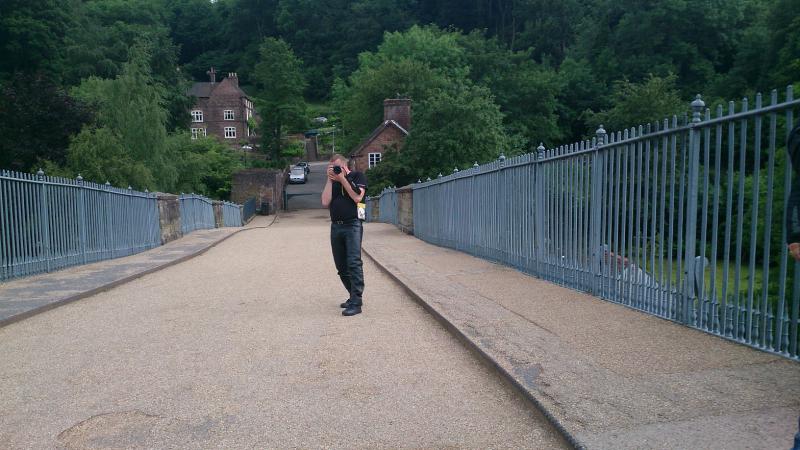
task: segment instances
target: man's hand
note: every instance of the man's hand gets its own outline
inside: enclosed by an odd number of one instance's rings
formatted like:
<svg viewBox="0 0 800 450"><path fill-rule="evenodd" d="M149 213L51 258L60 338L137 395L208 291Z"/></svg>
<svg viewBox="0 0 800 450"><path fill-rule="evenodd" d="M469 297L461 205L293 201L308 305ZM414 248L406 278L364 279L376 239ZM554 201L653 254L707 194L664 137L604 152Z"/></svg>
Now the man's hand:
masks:
<svg viewBox="0 0 800 450"><path fill-rule="evenodd" d="M793 258L797 261L800 261L800 243L796 242L794 243L790 243L788 246L789 252Z"/></svg>
<svg viewBox="0 0 800 450"><path fill-rule="evenodd" d="M347 183L346 176L346 168L342 167L341 173L337 174L333 172L333 166L329 164L328 171L328 176L329 180L337 182L343 184Z"/></svg>

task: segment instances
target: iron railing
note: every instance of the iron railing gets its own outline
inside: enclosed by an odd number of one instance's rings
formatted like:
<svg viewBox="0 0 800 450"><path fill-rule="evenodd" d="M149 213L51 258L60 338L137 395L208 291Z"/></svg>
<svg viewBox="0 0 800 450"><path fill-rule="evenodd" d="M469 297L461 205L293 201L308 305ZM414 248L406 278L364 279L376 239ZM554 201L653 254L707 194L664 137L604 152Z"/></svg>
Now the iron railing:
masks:
<svg viewBox="0 0 800 450"><path fill-rule="evenodd" d="M244 202L242 209L242 214L243 224L248 223L256 213L256 197L251 197Z"/></svg>
<svg viewBox="0 0 800 450"><path fill-rule="evenodd" d="M237 204L225 201L223 201L222 206L223 226L228 227L238 227L243 225L243 220L242 207Z"/></svg>
<svg viewBox="0 0 800 450"><path fill-rule="evenodd" d="M398 208L398 196L395 187L388 187L390 188L385 188L377 198L378 204L378 222L389 223L396 225L398 224L398 216L397 212ZM371 211L367 211L367 217L371 217Z"/></svg>
<svg viewBox="0 0 800 450"><path fill-rule="evenodd" d="M607 134L601 125L594 139L550 149L539 146L537 152L500 160L414 185L413 217L415 234L423 240L507 264L536 276L723 337L794 359L798 359L798 311L800 307L800 265L787 257L785 220L793 173L784 145L800 103L789 88L782 103L774 90L766 106L758 94L752 110L746 98L738 108L733 102L710 113L699 96L691 105L692 115Z"/></svg>
<svg viewBox="0 0 800 450"><path fill-rule="evenodd" d="M159 215L156 195L143 192L86 182L80 176L75 180L45 176L41 169L36 175L4 171L0 173L0 280L46 272L70 266L134 254L160 245Z"/></svg>
<svg viewBox="0 0 800 450"><path fill-rule="evenodd" d="M213 203L209 198L194 194L180 194L179 199L182 232L184 235L196 230L215 228L215 219L213 207Z"/></svg>

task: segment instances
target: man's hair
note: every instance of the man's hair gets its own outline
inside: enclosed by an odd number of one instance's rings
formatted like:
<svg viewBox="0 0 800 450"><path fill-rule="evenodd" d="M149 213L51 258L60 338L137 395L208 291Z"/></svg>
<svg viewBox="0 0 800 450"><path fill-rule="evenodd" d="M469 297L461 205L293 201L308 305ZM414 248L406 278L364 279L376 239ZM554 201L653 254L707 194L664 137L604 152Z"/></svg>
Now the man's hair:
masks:
<svg viewBox="0 0 800 450"><path fill-rule="evenodd" d="M348 159L343 156L343 155L337 153L333 153L335 154L332 154L329 160L330 162L339 161L339 160L344 162L346 164L348 163Z"/></svg>

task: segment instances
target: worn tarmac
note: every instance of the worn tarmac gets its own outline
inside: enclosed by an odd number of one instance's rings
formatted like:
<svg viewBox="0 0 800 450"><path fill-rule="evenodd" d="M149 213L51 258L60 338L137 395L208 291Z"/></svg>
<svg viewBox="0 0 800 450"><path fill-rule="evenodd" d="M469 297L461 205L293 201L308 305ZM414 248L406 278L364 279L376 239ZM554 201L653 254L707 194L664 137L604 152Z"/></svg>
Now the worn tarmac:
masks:
<svg viewBox="0 0 800 450"><path fill-rule="evenodd" d="M0 328L0 448L31 448L365 448L563 448L563 440L531 406L441 326L371 262L365 260L366 288L364 314L344 319L338 305L346 296L335 274L328 244L325 210L284 215L270 228L239 232L202 255L102 293Z"/></svg>
<svg viewBox="0 0 800 450"><path fill-rule="evenodd" d="M580 444L592 449L791 449L800 413L800 363L760 351L528 276L515 270L455 251L431 245L397 230L392 225L371 223L366 226L364 251L386 268L425 304L457 330L537 402Z"/></svg>

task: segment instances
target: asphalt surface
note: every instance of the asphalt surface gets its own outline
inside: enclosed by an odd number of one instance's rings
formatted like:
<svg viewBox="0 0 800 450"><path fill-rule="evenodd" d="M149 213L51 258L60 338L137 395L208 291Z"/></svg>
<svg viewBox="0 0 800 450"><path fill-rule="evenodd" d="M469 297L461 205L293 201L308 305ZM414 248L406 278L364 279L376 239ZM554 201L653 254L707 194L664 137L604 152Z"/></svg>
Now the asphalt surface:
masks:
<svg viewBox="0 0 800 450"><path fill-rule="evenodd" d="M589 449L791 449L800 411L800 363L766 353L538 279L508 268L453 250L428 244L386 224L368 223L365 231L364 250L395 277L506 373L560 423L568 433Z"/></svg>
<svg viewBox="0 0 800 450"><path fill-rule="evenodd" d="M327 166L327 162L312 162L310 165L311 172L307 175L307 182L304 184L287 184L286 190L289 197L288 206L288 210L322 209L320 196L326 182L325 169Z"/></svg>
<svg viewBox="0 0 800 450"><path fill-rule="evenodd" d="M350 318L341 317L339 305L346 295L335 274L328 245L328 223L325 211L315 210L281 216L270 228L249 230L236 234L200 256L107 291L0 328L0 443L2 448L342 448L365 447L563 448L560 436L508 386L371 263L365 259L366 288L364 314Z"/></svg>

